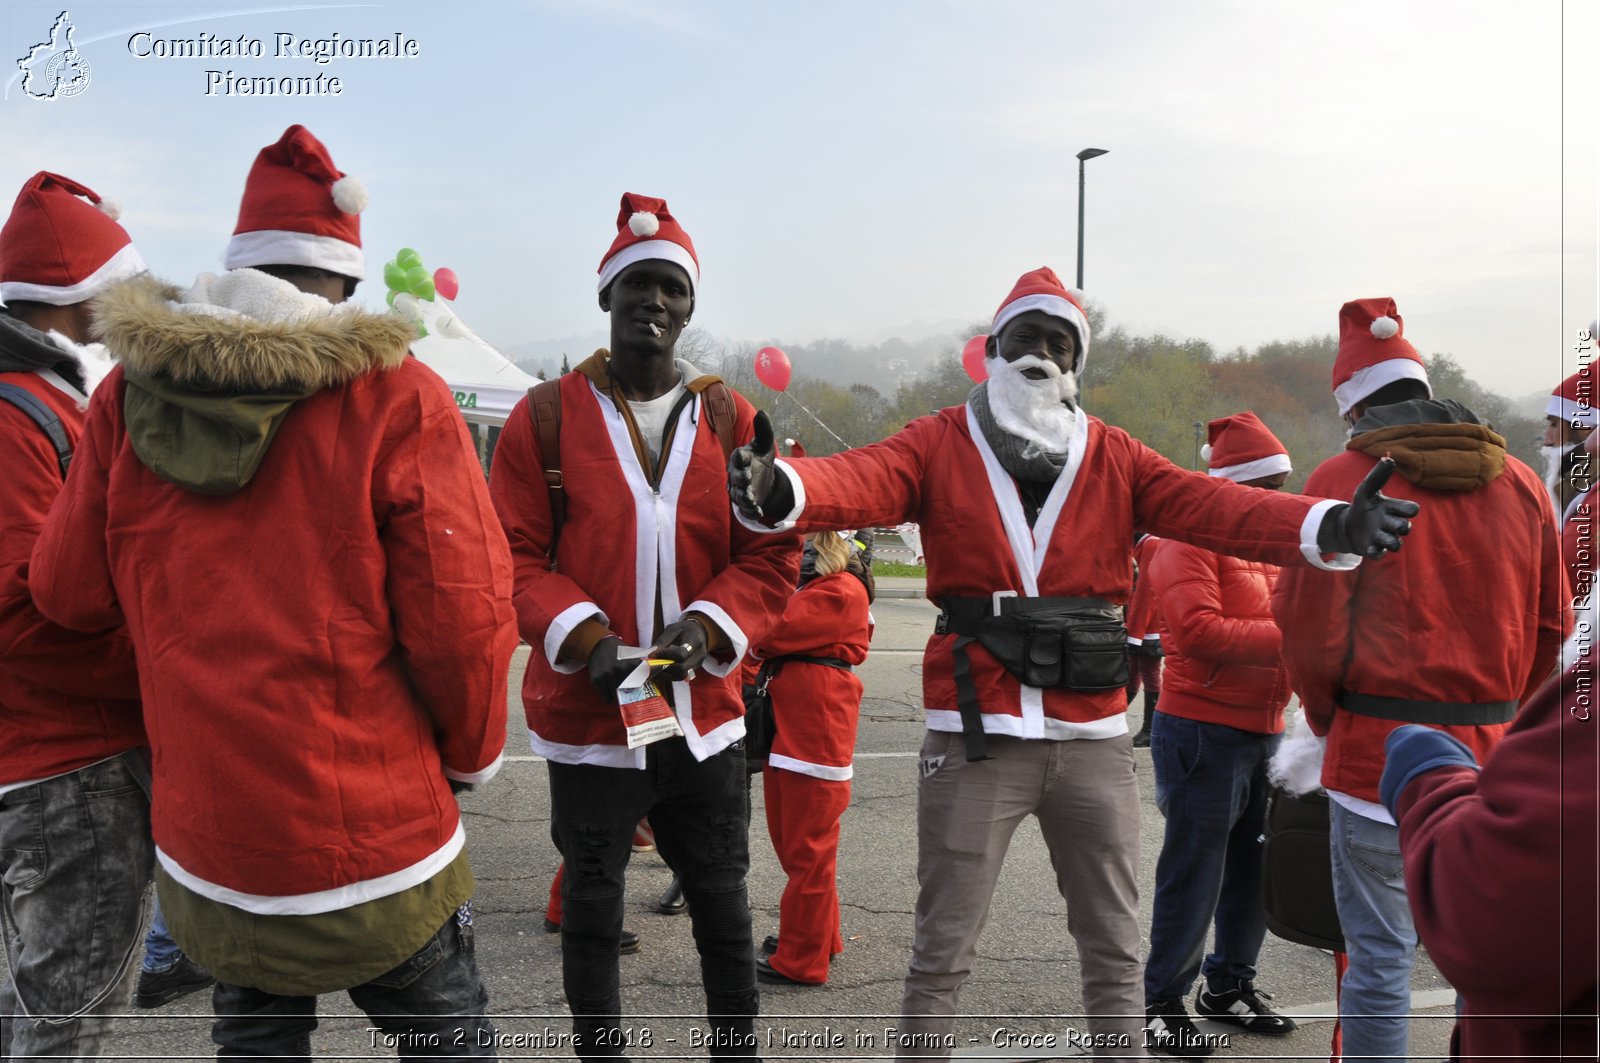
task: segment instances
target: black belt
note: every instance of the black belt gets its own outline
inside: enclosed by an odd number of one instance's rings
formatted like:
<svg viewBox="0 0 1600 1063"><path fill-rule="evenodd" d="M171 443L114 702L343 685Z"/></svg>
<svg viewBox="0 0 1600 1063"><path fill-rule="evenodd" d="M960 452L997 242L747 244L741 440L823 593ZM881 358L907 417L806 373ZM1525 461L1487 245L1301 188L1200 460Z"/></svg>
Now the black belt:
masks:
<svg viewBox="0 0 1600 1063"><path fill-rule="evenodd" d="M1347 690L1340 693L1338 704L1341 709L1359 715L1410 723L1464 726L1476 726L1500 724L1512 721L1518 704L1515 700L1484 703L1465 703L1419 700L1366 694Z"/></svg>
<svg viewBox="0 0 1600 1063"><path fill-rule="evenodd" d="M1004 590L986 598L948 596L940 599L941 612L935 632L956 635L953 645L953 676L968 761L990 759L967 648L979 641L1001 665L1024 685L1092 691L1124 687L1127 681L1126 638L1121 607L1102 599L1069 597L1022 597ZM1091 679L1086 665L1081 675L1072 668L1073 654L1095 651L1103 658L1108 649L1115 654L1121 675L1099 675ZM1035 618L1046 633L1038 643L1026 618ZM1085 644L1076 646L1069 631L1076 626ZM1043 676L1028 674L1037 667L1046 669ZM1043 661L1031 657L1036 646ZM1076 658L1087 664L1089 657Z"/></svg>

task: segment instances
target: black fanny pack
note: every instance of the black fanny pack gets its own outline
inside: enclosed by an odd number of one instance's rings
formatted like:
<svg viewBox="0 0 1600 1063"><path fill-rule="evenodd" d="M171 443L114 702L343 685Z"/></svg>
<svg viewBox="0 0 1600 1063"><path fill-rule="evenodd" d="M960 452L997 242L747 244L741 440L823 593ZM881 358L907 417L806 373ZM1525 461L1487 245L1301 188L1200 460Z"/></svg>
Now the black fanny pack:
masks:
<svg viewBox="0 0 1600 1063"><path fill-rule="evenodd" d="M1128 680L1127 639L1122 607L1099 598L1023 597L1001 591L989 598L943 598L935 633L956 635L954 676L969 760L988 759L967 647L976 640L1014 677L1029 687L1095 692L1124 688Z"/></svg>
<svg viewBox="0 0 1600 1063"><path fill-rule="evenodd" d="M1128 680L1127 639L1122 607L1098 598L1022 597L1001 592L989 599L946 599L935 631L965 636L980 643L1014 678L1029 686L1094 692L1125 687Z"/></svg>

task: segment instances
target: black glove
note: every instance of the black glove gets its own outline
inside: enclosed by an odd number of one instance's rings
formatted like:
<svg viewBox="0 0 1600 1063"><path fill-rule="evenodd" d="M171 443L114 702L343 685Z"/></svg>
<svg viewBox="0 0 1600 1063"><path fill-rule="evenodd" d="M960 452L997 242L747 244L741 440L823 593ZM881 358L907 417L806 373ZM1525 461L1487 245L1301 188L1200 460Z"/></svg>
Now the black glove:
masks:
<svg viewBox="0 0 1600 1063"><path fill-rule="evenodd" d="M737 449L729 456L728 473L728 491L734 507L749 520L762 520L770 514L777 518L791 511L794 505L793 491L786 478L776 468L775 438L770 421L764 411L757 411L754 420L754 435L751 443Z"/></svg>
<svg viewBox="0 0 1600 1063"><path fill-rule="evenodd" d="M654 658L669 658L677 663L662 668L656 675L669 682L681 681L691 677L693 671L700 666L707 656L709 634L704 624L695 618L686 617L662 629L655 643L648 652L648 656Z"/></svg>
<svg viewBox="0 0 1600 1063"><path fill-rule="evenodd" d="M1394 460L1385 456L1358 486L1350 504L1330 511L1318 531L1318 547L1325 552L1356 554L1368 558L1377 558L1388 552L1399 551L1402 537L1411 531L1411 519L1419 513L1419 505L1412 501L1383 496L1381 489L1396 469Z"/></svg>
<svg viewBox="0 0 1600 1063"><path fill-rule="evenodd" d="M617 688L641 663L639 658L620 660L616 654L622 643L619 636L608 635L595 645L588 658L589 679L607 703L617 704Z"/></svg>
<svg viewBox="0 0 1600 1063"><path fill-rule="evenodd" d="M446 777L453 795L472 792L475 788L474 784Z"/></svg>

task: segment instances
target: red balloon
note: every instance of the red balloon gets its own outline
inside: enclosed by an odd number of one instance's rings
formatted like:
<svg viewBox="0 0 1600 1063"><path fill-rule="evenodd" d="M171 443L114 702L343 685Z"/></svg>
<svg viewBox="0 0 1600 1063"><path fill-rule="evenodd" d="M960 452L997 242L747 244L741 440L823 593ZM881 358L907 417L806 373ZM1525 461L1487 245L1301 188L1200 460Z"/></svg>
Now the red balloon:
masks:
<svg viewBox="0 0 1600 1063"><path fill-rule="evenodd" d="M969 377L975 382L983 382L988 376L985 363L988 335L981 335L971 338L964 346L962 356L962 364Z"/></svg>
<svg viewBox="0 0 1600 1063"><path fill-rule="evenodd" d="M754 366L756 375L760 382L773 390L781 392L787 389L791 379L792 369L790 361L785 352L778 348L769 346L760 349L756 354Z"/></svg>
<svg viewBox="0 0 1600 1063"><path fill-rule="evenodd" d="M434 271L433 278L436 292L446 300L454 300L459 292L459 281L454 271L446 267L442 267Z"/></svg>

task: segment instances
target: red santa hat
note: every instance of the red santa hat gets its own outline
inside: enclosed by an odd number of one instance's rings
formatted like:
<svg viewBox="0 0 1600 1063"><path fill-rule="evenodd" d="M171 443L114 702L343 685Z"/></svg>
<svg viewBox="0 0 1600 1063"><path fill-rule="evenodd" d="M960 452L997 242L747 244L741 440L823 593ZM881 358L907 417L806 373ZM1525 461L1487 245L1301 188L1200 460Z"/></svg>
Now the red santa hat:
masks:
<svg viewBox="0 0 1600 1063"><path fill-rule="evenodd" d="M1202 447L1201 456L1208 462L1208 475L1243 482L1293 471L1286 449L1262 421L1250 410L1230 416L1209 421L1208 443Z"/></svg>
<svg viewBox="0 0 1600 1063"><path fill-rule="evenodd" d="M304 127L298 124L288 128L278 142L262 149L248 174L237 225L224 257L224 267L230 269L267 265L295 265L317 267L360 280L365 275L358 214L368 205L368 193L360 181L343 173L334 164L326 147Z"/></svg>
<svg viewBox="0 0 1600 1063"><path fill-rule="evenodd" d="M120 211L88 187L58 174L40 172L24 184L0 233L0 301L26 300L61 306L75 304L92 298L113 284L148 270L125 229L115 220Z"/></svg>
<svg viewBox="0 0 1600 1063"><path fill-rule="evenodd" d="M1554 389L1547 404L1546 413L1579 429L1594 429L1597 423L1595 406L1600 399L1596 392L1595 368L1592 363L1583 366Z"/></svg>
<svg viewBox="0 0 1600 1063"><path fill-rule="evenodd" d="M1051 268L1042 267L1022 275L995 314L990 332L991 336L998 336L1005 325L1022 313L1038 310L1065 320L1074 327L1078 340L1078 353L1074 368L1081 371L1087 356L1090 338L1088 321L1081 304L1082 292L1075 289L1068 291Z"/></svg>
<svg viewBox="0 0 1600 1063"><path fill-rule="evenodd" d="M1404 338L1403 321L1392 298L1371 298L1348 302L1341 308L1338 350L1332 373L1333 391L1341 416L1386 384L1405 379L1419 380L1432 394L1423 360L1414 347Z"/></svg>
<svg viewBox="0 0 1600 1063"><path fill-rule="evenodd" d="M630 264L649 259L658 259L671 262L683 268L688 275L692 291L698 288L699 273L697 257L689 237L669 211L665 199L626 193L622 197L617 222L617 235L600 263L597 290L603 290Z"/></svg>

